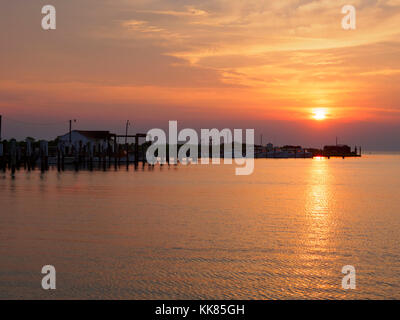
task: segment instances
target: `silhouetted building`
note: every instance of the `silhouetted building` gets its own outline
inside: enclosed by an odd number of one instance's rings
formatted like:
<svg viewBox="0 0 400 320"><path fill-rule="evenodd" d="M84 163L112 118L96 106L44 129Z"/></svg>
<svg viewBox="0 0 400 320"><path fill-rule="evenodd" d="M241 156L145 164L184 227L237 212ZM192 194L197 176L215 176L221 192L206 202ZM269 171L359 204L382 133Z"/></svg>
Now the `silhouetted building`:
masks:
<svg viewBox="0 0 400 320"><path fill-rule="evenodd" d="M90 131L78 130L75 130L71 131L71 135L68 133L64 135L58 137L59 141L61 141L67 143L71 140L72 145L75 145L77 143L82 142L83 145L85 145L89 142L96 144L101 143L105 141L109 141L111 139L112 135L109 131Z"/></svg>
<svg viewBox="0 0 400 320"><path fill-rule="evenodd" d="M281 146L281 150L286 151L299 152L303 149L302 148L301 146L290 145L286 145L282 147Z"/></svg>
<svg viewBox="0 0 400 320"><path fill-rule="evenodd" d="M335 145L331 146L324 146L324 155L328 155L326 156L333 155L342 155L351 154L351 147L347 145Z"/></svg>

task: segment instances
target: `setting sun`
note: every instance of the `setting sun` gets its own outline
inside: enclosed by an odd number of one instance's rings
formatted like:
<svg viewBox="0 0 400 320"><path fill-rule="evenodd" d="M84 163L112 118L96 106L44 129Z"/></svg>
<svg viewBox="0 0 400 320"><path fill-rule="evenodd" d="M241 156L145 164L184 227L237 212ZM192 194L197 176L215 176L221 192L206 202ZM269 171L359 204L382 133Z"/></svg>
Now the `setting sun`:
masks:
<svg viewBox="0 0 400 320"><path fill-rule="evenodd" d="M318 121L325 120L327 116L327 114L326 109L316 109L312 111L314 112L313 113L312 118L315 120L320 120Z"/></svg>

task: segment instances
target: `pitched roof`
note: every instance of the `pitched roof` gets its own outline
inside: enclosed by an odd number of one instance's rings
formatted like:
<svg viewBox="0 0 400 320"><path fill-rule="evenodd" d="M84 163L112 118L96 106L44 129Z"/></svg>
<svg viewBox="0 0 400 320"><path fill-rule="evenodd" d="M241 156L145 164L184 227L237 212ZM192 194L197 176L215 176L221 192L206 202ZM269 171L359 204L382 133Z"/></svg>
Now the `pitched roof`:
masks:
<svg viewBox="0 0 400 320"><path fill-rule="evenodd" d="M103 139L109 139L110 137L110 131L91 131L77 130L73 130L79 133L89 139L99 140Z"/></svg>

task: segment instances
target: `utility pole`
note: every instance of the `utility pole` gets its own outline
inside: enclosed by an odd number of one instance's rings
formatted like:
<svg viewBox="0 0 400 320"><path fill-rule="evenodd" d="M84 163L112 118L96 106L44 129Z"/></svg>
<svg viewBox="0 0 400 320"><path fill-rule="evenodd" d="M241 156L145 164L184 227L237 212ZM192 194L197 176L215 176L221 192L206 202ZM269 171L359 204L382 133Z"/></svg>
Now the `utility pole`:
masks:
<svg viewBox="0 0 400 320"><path fill-rule="evenodd" d="M130 122L131 121L127 120L126 125L126 130L125 134L126 132L125 137L125 144L127 144L128 128L130 124Z"/></svg>
<svg viewBox="0 0 400 320"><path fill-rule="evenodd" d="M2 115L0 115L0 144L2 140Z"/></svg>

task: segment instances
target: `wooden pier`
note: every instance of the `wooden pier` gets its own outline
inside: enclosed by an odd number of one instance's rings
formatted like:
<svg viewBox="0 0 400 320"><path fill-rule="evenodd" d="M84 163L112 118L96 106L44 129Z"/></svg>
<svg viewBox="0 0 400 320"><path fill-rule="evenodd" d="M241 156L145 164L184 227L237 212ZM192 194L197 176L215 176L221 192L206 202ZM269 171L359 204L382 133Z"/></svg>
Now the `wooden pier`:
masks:
<svg viewBox="0 0 400 320"><path fill-rule="evenodd" d="M71 144L59 141L56 145L50 145L48 141L43 140L35 142L31 139L26 139L25 142L18 142L14 139L7 141L0 142L0 171L6 172L7 169L11 171L11 175L14 176L16 171L20 169L21 166L28 171L34 170L37 165L42 173L48 171L50 166L56 166L59 172L63 171L68 167L72 168L77 171L84 169L93 170L97 167L100 170L108 170L113 167L116 170L124 164L128 170L131 163L137 169L141 161L143 169L147 163L145 155L144 145L140 146L140 138L144 138L148 135L141 133L134 135L111 135L109 139L96 144L91 142L84 144L80 141L79 143ZM117 138L134 139L134 144L119 144Z"/></svg>

